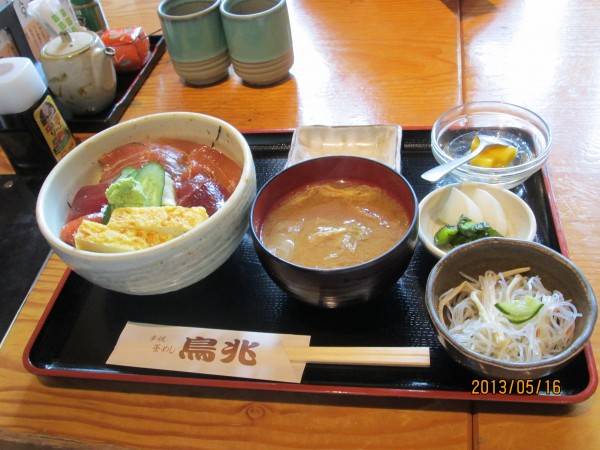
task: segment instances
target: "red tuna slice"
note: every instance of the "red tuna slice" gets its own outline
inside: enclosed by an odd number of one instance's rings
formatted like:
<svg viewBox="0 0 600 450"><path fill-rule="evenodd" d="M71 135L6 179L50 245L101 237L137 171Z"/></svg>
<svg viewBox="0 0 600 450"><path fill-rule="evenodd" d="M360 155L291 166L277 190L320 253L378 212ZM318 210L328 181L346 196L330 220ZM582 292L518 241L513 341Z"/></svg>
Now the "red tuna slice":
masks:
<svg viewBox="0 0 600 450"><path fill-rule="evenodd" d="M201 206L205 208L209 216L213 214L225 203L227 197L222 188L212 180L200 174L189 180L185 181L180 184L177 189L177 203L179 206L190 207Z"/></svg>
<svg viewBox="0 0 600 450"><path fill-rule="evenodd" d="M79 217L90 214L99 212L108 202L105 193L109 183L99 183L101 184L89 185L84 186L79 189L70 205L70 210L66 221L71 221Z"/></svg>
<svg viewBox="0 0 600 450"><path fill-rule="evenodd" d="M186 154L189 154L199 146L202 145L192 141L180 139L170 138L160 138L153 140L159 147L168 147L175 148L180 151Z"/></svg>
<svg viewBox="0 0 600 450"><path fill-rule="evenodd" d="M207 145L200 145L188 155L188 170L187 175L190 179L195 177L196 175L201 174L216 181L217 184L221 186L228 197L232 194L239 181L241 174L241 169L234 161L215 149Z"/></svg>
<svg viewBox="0 0 600 450"><path fill-rule="evenodd" d="M130 167L139 168L149 162L158 162L172 177L176 179L182 174L185 169L185 163L186 153L171 146L165 145L148 145L141 143L130 143L117 148L103 155L99 161L103 168L103 173L100 181L111 181L115 179L125 167Z"/></svg>
<svg viewBox="0 0 600 450"><path fill-rule="evenodd" d="M88 220L96 222L101 223L103 219L103 212L98 212L96 213L90 214L76 218L76 219L68 221L62 228L60 234L60 238L65 242L70 245L75 246L74 237L77 231L83 220Z"/></svg>
<svg viewBox="0 0 600 450"><path fill-rule="evenodd" d="M186 160L187 154L183 150L167 145L153 145L150 149L149 161L153 161L159 163L171 177L175 180L179 179L186 169Z"/></svg>
<svg viewBox="0 0 600 450"><path fill-rule="evenodd" d="M148 161L148 150L147 146L141 143L130 143L119 147L101 156L98 161L102 167L103 171L100 182L111 181L119 175L123 168L130 166L131 167L139 167Z"/></svg>
<svg viewBox="0 0 600 450"><path fill-rule="evenodd" d="M143 154L148 150L147 145L139 142L132 142L116 148L102 155L98 161L102 166L111 167L117 165L123 160Z"/></svg>

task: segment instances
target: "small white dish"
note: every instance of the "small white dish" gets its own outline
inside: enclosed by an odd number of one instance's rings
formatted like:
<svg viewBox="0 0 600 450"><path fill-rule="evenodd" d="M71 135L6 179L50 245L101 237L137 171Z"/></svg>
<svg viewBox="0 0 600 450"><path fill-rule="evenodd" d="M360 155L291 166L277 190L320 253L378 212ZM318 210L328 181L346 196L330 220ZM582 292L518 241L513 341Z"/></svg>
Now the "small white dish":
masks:
<svg viewBox="0 0 600 450"><path fill-rule="evenodd" d="M298 127L294 133L288 158L286 168L303 161L324 156L357 156L374 160L386 165L399 173L401 169L401 148L402 128L397 125L332 126L315 125Z"/></svg>
<svg viewBox="0 0 600 450"><path fill-rule="evenodd" d="M477 188L487 191L500 203L508 219L509 231L505 237L533 242L537 228L536 220L532 210L527 203L509 190L483 183L466 182L457 184L447 185L437 189L426 196L419 204L419 238L430 253L439 258L445 256L447 251L441 249L434 244L434 237L436 233L444 224L438 217L439 211L448 195L448 191L453 187L457 188L468 195Z"/></svg>

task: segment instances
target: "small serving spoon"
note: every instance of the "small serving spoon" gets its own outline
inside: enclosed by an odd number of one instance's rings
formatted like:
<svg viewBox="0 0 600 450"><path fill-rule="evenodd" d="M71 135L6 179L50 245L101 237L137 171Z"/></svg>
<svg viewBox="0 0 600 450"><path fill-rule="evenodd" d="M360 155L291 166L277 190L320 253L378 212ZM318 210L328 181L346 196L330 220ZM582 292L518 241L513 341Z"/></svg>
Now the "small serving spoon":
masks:
<svg viewBox="0 0 600 450"><path fill-rule="evenodd" d="M436 182L455 169L473 159L481 153L488 147L492 145L505 145L505 143L495 138L488 136L478 136L480 142L478 147L474 150L459 158L442 165L437 166L423 173L420 177L430 182Z"/></svg>

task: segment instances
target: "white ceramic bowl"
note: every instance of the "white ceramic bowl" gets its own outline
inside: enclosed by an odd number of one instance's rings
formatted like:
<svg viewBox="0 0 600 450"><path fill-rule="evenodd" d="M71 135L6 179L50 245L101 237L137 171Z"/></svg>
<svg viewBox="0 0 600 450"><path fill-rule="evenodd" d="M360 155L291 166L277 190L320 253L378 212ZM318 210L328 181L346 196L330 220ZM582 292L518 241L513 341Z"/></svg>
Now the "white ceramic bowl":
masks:
<svg viewBox="0 0 600 450"><path fill-rule="evenodd" d="M479 188L488 192L496 198L503 208L508 220L509 232L505 237L533 242L537 228L536 219L529 205L511 191L485 183L466 182L444 186L433 191L422 200L419 205L419 238L431 254L439 258L443 257L447 252L436 246L434 242L435 233L444 225L437 218L437 214L450 188L456 187L468 195L470 191Z"/></svg>
<svg viewBox="0 0 600 450"><path fill-rule="evenodd" d="M244 137L231 125L219 119L198 113L171 112L150 115L131 120L112 127L85 141L60 161L47 177L39 193L36 209L37 222L42 233L53 249L65 263L81 276L102 287L129 294L143 295L158 294L177 290L192 284L206 277L224 263L239 245L247 228L249 210L256 191L256 174L251 151ZM63 242L59 235L68 213L68 203L82 185L98 183L101 170L97 160L103 154L125 143L163 137L184 139L210 145L216 138L221 128L216 147L242 166L241 178L234 192L221 209L194 229L172 240L151 248L128 253L106 254L78 250Z"/></svg>

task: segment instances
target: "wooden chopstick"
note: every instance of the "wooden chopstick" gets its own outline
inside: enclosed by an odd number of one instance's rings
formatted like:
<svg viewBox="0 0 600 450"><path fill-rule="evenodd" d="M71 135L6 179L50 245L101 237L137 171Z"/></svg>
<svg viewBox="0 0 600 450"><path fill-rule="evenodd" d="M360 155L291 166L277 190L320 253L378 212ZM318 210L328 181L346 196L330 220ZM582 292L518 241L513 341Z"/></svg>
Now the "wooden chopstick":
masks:
<svg viewBox="0 0 600 450"><path fill-rule="evenodd" d="M426 367L430 366L430 355L428 347L285 347L285 350L291 362L297 362L327 364L370 365L383 366Z"/></svg>

